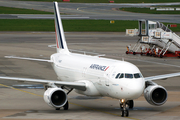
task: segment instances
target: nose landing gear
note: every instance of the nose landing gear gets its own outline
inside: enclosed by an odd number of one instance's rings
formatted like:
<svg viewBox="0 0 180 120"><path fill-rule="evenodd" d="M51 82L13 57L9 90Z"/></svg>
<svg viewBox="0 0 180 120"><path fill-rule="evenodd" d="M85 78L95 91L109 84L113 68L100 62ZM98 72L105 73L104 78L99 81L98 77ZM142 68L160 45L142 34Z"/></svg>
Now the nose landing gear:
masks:
<svg viewBox="0 0 180 120"><path fill-rule="evenodd" d="M122 117L126 116L127 118L129 115L129 107L130 109L134 107L134 103L133 100L130 100L126 101L123 99L121 99L120 102L120 106L122 114L121 115Z"/></svg>
<svg viewBox="0 0 180 120"><path fill-rule="evenodd" d="M123 104L122 102L122 108L123 106L122 111L122 112L121 116L124 117L124 116L128 117L129 115L129 113L128 106L129 108L128 103L127 105L125 101Z"/></svg>

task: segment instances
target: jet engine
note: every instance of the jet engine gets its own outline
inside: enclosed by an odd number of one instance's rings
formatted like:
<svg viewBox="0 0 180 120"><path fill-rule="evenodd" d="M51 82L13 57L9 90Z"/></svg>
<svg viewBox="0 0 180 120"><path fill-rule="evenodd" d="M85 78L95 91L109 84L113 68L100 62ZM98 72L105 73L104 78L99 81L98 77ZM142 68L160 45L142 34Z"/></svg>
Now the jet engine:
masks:
<svg viewBox="0 0 180 120"><path fill-rule="evenodd" d="M61 108L62 107L66 104L67 100L67 94L66 93L63 89L59 88L48 88L44 93L44 101L50 106L56 108Z"/></svg>
<svg viewBox="0 0 180 120"><path fill-rule="evenodd" d="M157 85L151 85L153 86L148 86L144 91L144 96L148 103L152 104L150 105L154 105L158 106L162 105L166 102L167 98L167 92L165 88L161 86Z"/></svg>

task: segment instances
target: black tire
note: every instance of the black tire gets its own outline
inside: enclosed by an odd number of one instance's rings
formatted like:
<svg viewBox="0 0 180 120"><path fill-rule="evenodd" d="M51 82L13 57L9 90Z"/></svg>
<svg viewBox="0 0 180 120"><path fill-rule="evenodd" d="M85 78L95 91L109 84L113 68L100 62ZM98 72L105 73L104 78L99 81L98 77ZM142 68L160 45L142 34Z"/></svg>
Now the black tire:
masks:
<svg viewBox="0 0 180 120"><path fill-rule="evenodd" d="M129 115L129 111L127 109L126 111L126 117L130 116Z"/></svg>
<svg viewBox="0 0 180 120"><path fill-rule="evenodd" d="M122 117L124 117L124 110L122 110L121 118Z"/></svg>
<svg viewBox="0 0 180 120"><path fill-rule="evenodd" d="M133 100L129 100L128 103L130 109L133 109L134 105L134 101Z"/></svg>
<svg viewBox="0 0 180 120"><path fill-rule="evenodd" d="M126 51L126 54L128 54L128 51Z"/></svg>
<svg viewBox="0 0 180 120"><path fill-rule="evenodd" d="M133 52L133 55L136 55L136 52Z"/></svg>
<svg viewBox="0 0 180 120"><path fill-rule="evenodd" d="M56 108L56 110L60 110L60 108Z"/></svg>
<svg viewBox="0 0 180 120"><path fill-rule="evenodd" d="M161 53L160 58L163 58L163 55Z"/></svg>
<svg viewBox="0 0 180 120"><path fill-rule="evenodd" d="M69 109L69 105L68 100L64 106L63 105L64 110L68 110Z"/></svg>

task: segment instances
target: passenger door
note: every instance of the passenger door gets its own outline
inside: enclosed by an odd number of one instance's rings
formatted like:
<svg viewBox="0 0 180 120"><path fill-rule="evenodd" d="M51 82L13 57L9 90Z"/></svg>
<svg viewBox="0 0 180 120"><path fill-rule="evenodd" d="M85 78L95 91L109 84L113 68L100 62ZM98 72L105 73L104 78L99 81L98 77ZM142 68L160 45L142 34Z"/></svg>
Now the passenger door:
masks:
<svg viewBox="0 0 180 120"><path fill-rule="evenodd" d="M110 76L113 71L113 70L115 67L116 66L112 66L108 68L105 72L105 86L110 87Z"/></svg>

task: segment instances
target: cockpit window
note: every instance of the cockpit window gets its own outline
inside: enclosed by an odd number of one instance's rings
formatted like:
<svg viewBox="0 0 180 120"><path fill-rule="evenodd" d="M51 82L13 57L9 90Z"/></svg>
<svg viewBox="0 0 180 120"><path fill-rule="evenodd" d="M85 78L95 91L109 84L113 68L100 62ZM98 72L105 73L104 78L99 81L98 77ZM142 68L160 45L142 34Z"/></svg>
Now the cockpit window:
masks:
<svg viewBox="0 0 180 120"><path fill-rule="evenodd" d="M124 78L124 73L118 73L115 78L117 79L120 78L118 79L123 78Z"/></svg>
<svg viewBox="0 0 180 120"><path fill-rule="evenodd" d="M134 74L134 78L141 78L143 76L139 73L135 73L137 74Z"/></svg>
<svg viewBox="0 0 180 120"><path fill-rule="evenodd" d="M131 73L118 73L115 78L116 79L120 79L125 77L126 78L132 79L134 78L138 79L136 78L142 78L142 77L141 73L129 74Z"/></svg>
<svg viewBox="0 0 180 120"><path fill-rule="evenodd" d="M122 73L119 78L124 78L124 73Z"/></svg>
<svg viewBox="0 0 180 120"><path fill-rule="evenodd" d="M139 73L135 73L137 74L134 74L134 78L141 78L141 75Z"/></svg>
<svg viewBox="0 0 180 120"><path fill-rule="evenodd" d="M115 78L117 78L115 79L119 78L120 74L121 73L118 73Z"/></svg>
<svg viewBox="0 0 180 120"><path fill-rule="evenodd" d="M125 73L125 78L133 78L133 74L131 74Z"/></svg>

